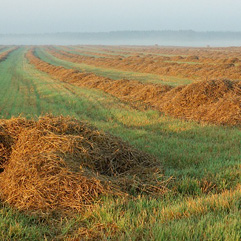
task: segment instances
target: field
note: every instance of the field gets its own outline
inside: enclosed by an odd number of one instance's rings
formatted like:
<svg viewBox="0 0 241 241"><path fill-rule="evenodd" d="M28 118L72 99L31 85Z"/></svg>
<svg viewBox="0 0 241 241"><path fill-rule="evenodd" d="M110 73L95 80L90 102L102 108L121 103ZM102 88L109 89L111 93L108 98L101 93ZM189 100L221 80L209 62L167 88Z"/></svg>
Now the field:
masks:
<svg viewBox="0 0 241 241"><path fill-rule="evenodd" d="M7 240L237 240L241 240L241 60L241 48L173 48L138 46L0 46L0 116L0 184L0 240ZM56 201L55 196L63 199Z"/></svg>

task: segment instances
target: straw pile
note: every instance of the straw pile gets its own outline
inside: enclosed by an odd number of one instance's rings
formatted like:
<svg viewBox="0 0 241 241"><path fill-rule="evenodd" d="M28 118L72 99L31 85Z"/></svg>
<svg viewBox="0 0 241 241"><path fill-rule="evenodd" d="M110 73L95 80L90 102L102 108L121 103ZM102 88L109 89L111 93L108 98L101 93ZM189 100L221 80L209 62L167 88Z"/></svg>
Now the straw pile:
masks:
<svg viewBox="0 0 241 241"><path fill-rule="evenodd" d="M162 100L155 105L158 107L164 112L180 118L191 119L199 121L204 121L219 124L234 125L241 126L241 81L232 81L223 79L225 80L215 80L205 81L194 83L184 86L175 88L166 94Z"/></svg>
<svg viewBox="0 0 241 241"><path fill-rule="evenodd" d="M0 199L22 210L40 211L44 213L54 210L59 210L63 211L72 210L83 211L86 207L90 207L95 202L99 200L101 195L107 195L111 194L118 195L127 193L132 190L151 192L161 194L165 189L157 179L158 176L163 176L162 172L156 159L131 147L119 139L110 135L104 133L84 123L70 118L46 116L41 118L37 121L29 120L22 118L13 118L9 120L0 120L0 160L2 172L0 174Z"/></svg>

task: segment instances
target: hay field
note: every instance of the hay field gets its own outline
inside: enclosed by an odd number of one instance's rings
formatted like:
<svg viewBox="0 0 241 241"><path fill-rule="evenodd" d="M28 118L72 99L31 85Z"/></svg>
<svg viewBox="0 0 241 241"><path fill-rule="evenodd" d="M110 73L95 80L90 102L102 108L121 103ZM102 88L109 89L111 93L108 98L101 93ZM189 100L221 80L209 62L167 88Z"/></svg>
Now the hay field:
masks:
<svg viewBox="0 0 241 241"><path fill-rule="evenodd" d="M241 235L241 55L240 48L182 48L111 46L0 46L0 53L0 191L0 240L7 240L241 240Z"/></svg>

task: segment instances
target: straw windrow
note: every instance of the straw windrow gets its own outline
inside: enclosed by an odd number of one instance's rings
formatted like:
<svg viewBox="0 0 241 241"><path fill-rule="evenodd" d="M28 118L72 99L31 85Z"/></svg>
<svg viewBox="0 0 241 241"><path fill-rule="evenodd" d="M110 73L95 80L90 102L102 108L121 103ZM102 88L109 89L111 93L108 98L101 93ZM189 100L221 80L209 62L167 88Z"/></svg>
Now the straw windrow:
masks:
<svg viewBox="0 0 241 241"><path fill-rule="evenodd" d="M92 73L82 73L72 69L67 69L61 66L55 66L47 63L35 56L33 50L30 50L26 56L29 60L31 64L35 65L39 70L43 71L60 80L82 87L94 88L102 90L122 100L130 102L131 104L138 103L144 104L160 111L178 118L187 119L198 121L202 121L217 124L241 126L241 82L232 80L221 79L217 80L211 80L201 81L183 86L174 87L157 84L145 84L132 80L112 80L108 78L97 76Z"/></svg>

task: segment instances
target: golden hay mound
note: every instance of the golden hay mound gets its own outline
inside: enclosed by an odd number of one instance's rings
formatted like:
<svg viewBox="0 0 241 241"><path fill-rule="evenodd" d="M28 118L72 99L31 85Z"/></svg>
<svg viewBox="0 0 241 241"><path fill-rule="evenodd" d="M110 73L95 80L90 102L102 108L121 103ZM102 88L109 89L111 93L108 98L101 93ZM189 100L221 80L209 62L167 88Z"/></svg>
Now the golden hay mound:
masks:
<svg viewBox="0 0 241 241"><path fill-rule="evenodd" d="M158 104L161 110L177 117L181 117L201 121L207 121L213 123L232 125L241 125L241 81L221 80L209 80L207 81L202 81L194 83L184 86L175 88L167 93L161 100Z"/></svg>
<svg viewBox="0 0 241 241"><path fill-rule="evenodd" d="M152 157L131 147L117 138L99 131L79 121L70 118L46 116L41 118L37 121L29 120L22 118L15 118L0 121L0 160L1 164L0 183L0 199L20 209L31 210L46 212L53 210L66 210L73 209L81 211L88 206L92 205L101 195L122 193L127 192L135 188L136 191L162 192L165 189L160 184L156 178L161 171L159 168L158 161Z"/></svg>

